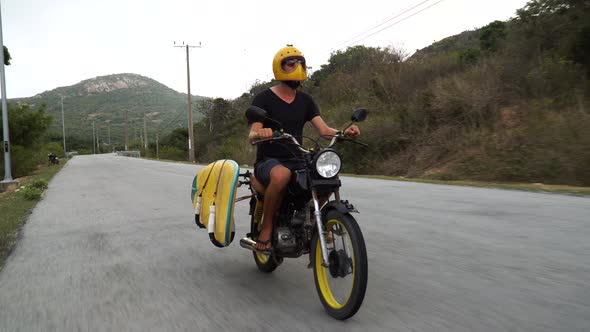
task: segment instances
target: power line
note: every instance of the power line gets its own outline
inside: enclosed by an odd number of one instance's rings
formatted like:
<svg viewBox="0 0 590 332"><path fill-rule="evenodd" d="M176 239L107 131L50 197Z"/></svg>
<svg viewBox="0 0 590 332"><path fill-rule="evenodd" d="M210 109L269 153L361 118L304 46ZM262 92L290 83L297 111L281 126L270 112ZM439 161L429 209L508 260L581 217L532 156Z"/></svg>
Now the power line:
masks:
<svg viewBox="0 0 590 332"><path fill-rule="evenodd" d="M436 2L427 7L424 8L418 11L391 24L377 31L358 40L355 40L353 43L357 43L366 39L378 33L387 29L404 21L438 4L446 0L440 0ZM347 46L353 44L351 43L350 42Z"/></svg>
<svg viewBox="0 0 590 332"><path fill-rule="evenodd" d="M420 11L414 13L395 22L389 25L384 28L377 31L359 40L355 41L357 43L370 37L380 32L400 23L430 8L446 0L439 0L433 4L420 10Z"/></svg>
<svg viewBox="0 0 590 332"><path fill-rule="evenodd" d="M384 21L376 26L373 27L341 43L330 49L330 51L336 49L340 46L346 44L350 41L354 40L359 37L364 35L369 32L396 18L401 16L406 13L418 7L427 2L432 1L430 0L425 0L402 12L390 18L388 18Z"/></svg>

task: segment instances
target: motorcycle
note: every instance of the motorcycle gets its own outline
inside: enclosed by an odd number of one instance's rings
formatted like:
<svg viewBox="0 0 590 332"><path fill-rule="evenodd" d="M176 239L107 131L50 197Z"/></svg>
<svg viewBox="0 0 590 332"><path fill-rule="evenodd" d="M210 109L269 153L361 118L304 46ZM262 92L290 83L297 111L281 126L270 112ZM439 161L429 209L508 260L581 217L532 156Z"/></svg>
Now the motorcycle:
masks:
<svg viewBox="0 0 590 332"><path fill-rule="evenodd" d="M59 164L59 158L54 154L50 153L49 155L48 153L48 164L51 165L55 165Z"/></svg>
<svg viewBox="0 0 590 332"><path fill-rule="evenodd" d="M362 232L357 222L351 214L359 211L347 200L342 200L339 191L341 182L338 176L341 166L341 159L338 153L332 148L336 143L351 142L365 146L368 145L343 136L344 130L354 123L364 121L368 112L364 109L356 109L352 114L350 124L333 136L328 146L323 149L315 139L315 148L305 149L292 135L276 130L271 138L259 140L252 145L270 141L280 144L291 144L295 146L305 167L294 172L283 201L274 220L272 239L272 250L268 252L257 251L255 247L256 241L262 228L263 198L256 192L251 183L249 171L239 175L245 181L240 181L240 185L247 185L253 194L244 198L250 198L250 232L247 237L240 240L241 247L252 250L255 263L260 271L271 274L282 262L284 258L296 258L309 253L310 262L307 268L313 268L316 289L322 304L329 315L337 319L344 320L353 316L359 309L364 299L367 284L368 268L366 248ZM267 117L266 110L253 106L246 111L246 116L251 122L275 121Z"/></svg>

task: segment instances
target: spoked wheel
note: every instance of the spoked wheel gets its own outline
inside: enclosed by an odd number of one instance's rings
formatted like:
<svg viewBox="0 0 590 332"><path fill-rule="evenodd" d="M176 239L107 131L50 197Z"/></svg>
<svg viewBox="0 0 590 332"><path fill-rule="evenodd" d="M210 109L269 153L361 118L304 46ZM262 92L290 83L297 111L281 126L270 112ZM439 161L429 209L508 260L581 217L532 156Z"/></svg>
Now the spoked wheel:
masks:
<svg viewBox="0 0 590 332"><path fill-rule="evenodd" d="M321 246L317 231L313 238L311 255L316 288L321 301L329 315L337 319L343 320L352 317L358 310L363 302L367 284L368 270L366 249L362 233L355 219L348 213L344 214L332 209L327 213L324 227L327 232L326 238L327 242L329 267L323 267Z"/></svg>
<svg viewBox="0 0 590 332"><path fill-rule="evenodd" d="M267 273L272 273L282 262L282 258L278 258L273 255L267 255L253 251L253 256L257 266L260 271ZM255 209L251 219L251 231L252 239L256 240L259 233L262 227L262 204L258 202Z"/></svg>

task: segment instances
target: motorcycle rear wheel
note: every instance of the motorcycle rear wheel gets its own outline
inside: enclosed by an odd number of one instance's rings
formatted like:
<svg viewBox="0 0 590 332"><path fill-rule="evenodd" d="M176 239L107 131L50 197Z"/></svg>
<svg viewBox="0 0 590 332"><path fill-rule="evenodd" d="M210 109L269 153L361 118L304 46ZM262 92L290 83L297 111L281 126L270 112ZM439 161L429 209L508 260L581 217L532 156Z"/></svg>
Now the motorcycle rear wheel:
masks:
<svg viewBox="0 0 590 332"><path fill-rule="evenodd" d="M350 318L358 311L363 302L366 290L368 275L368 268L365 242L361 231L355 219L348 213L343 213L331 209L326 215L326 220L324 226L331 239L328 244L330 267L326 268L323 264L320 240L317 232L313 235L311 256L316 289L323 305L328 314L336 319L343 320Z"/></svg>
<svg viewBox="0 0 590 332"><path fill-rule="evenodd" d="M267 255L253 251L254 260L259 270L265 273L271 273L279 266L282 261L282 258L277 258L272 255ZM261 228L261 223L257 222L256 218L254 213L251 218L251 234L253 239L256 240Z"/></svg>

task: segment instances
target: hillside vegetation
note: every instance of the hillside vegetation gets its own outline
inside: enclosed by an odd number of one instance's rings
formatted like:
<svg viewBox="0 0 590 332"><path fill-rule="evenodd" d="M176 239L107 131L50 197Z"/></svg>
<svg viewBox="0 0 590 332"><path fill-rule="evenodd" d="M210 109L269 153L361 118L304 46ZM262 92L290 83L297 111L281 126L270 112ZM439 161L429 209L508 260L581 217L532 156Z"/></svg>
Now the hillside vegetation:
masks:
<svg viewBox="0 0 590 332"><path fill-rule="evenodd" d="M354 107L367 107L371 112L367 121L360 125L363 131L362 140L372 145L367 150L355 145L343 147L346 172L446 179L466 179L492 181L515 181L590 185L590 115L588 110L590 62L590 2L569 0L534 0L518 11L515 18L505 22L495 21L484 27L442 40L408 57L403 51L390 48L353 47L332 54L328 64L317 70L305 84L304 89L315 97L327 122L336 127L346 123ZM251 163L254 159L254 150L246 141L247 127L242 113L257 92L274 84L270 82L259 82L247 93L233 101L217 100L211 104L205 119L194 127L197 133L197 158L203 162L232 157L242 163Z"/></svg>
<svg viewBox="0 0 590 332"><path fill-rule="evenodd" d="M140 148L144 133L144 115L149 139L153 141L156 132L165 135L182 126L186 128L187 118L187 95L178 92L152 79L137 74L117 74L88 79L77 84L44 92L33 97L11 100L11 104L28 104L34 108L44 105L45 110L53 119L49 129L49 139L56 142L61 142L62 133L61 110L61 98L63 97L64 113L68 150L92 151L92 123L94 120L103 151L110 151L114 148L122 149L124 145L125 117L128 116L128 133L131 147ZM199 120L202 116L195 110L194 119ZM205 98L193 95L193 100L197 101ZM112 146L107 146L109 133Z"/></svg>

